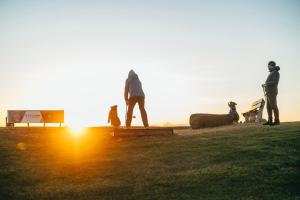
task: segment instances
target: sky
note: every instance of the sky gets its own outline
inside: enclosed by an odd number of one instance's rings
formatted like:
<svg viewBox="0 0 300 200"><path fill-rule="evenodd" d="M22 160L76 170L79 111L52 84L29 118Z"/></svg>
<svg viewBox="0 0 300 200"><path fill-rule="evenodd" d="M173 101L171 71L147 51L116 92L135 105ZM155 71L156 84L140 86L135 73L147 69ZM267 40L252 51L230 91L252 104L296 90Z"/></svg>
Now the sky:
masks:
<svg viewBox="0 0 300 200"><path fill-rule="evenodd" d="M241 113L248 110L252 102L263 97L262 85L268 74L267 63L272 59L281 67L278 99L281 121L300 121L300 0L254 0L250 1L238 0L187 0L183 1L175 0L117 0L97 1L85 0L79 1L57 0L49 1L43 0L29 1L0 0L0 125L4 125L7 110L22 109L65 109L65 123L71 126L92 126L107 125L107 116L111 105L117 104L120 120L124 123L126 109L123 94L126 79L130 69L134 69L141 80L146 97L145 103L150 125L179 124L188 124L191 113L228 113L227 101L237 101L237 111ZM141 125L140 113L137 106L134 112L137 118L133 120L133 125Z"/></svg>

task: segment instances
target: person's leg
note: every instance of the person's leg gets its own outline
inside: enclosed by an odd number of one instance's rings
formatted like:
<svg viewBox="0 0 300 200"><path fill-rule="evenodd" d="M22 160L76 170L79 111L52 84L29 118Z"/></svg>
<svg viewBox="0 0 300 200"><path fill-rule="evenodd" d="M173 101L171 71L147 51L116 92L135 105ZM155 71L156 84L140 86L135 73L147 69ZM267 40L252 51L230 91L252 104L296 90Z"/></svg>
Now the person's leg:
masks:
<svg viewBox="0 0 300 200"><path fill-rule="evenodd" d="M266 97L267 103L267 107L268 117L268 121L262 125L272 125L273 123L272 110L269 98L269 96Z"/></svg>
<svg viewBox="0 0 300 200"><path fill-rule="evenodd" d="M128 108L127 113L126 123L126 127L130 127L131 125L133 110L136 103L136 99L133 97L132 96L129 100Z"/></svg>
<svg viewBox="0 0 300 200"><path fill-rule="evenodd" d="M138 101L139 108L141 113L142 120L144 125L144 127L148 127L149 126L148 121L147 114L144 106L145 102L145 98L144 97L140 97Z"/></svg>
<svg viewBox="0 0 300 200"><path fill-rule="evenodd" d="M274 113L274 117L275 119L274 121L276 125L279 124L280 124L279 116L279 112L277 104L277 95L271 95L269 99L270 99L270 106Z"/></svg>
<svg viewBox="0 0 300 200"><path fill-rule="evenodd" d="M269 124L272 124L273 120L272 113L272 109L270 100L270 96L267 96L267 106L268 120Z"/></svg>

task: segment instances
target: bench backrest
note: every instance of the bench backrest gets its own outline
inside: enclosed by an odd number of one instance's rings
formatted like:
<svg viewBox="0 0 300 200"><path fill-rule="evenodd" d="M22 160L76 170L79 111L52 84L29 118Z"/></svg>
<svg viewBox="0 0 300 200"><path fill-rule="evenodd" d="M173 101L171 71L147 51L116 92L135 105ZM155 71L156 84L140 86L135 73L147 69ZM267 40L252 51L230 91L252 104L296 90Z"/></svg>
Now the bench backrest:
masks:
<svg viewBox="0 0 300 200"><path fill-rule="evenodd" d="M8 110L7 113L7 123L64 123L64 110Z"/></svg>
<svg viewBox="0 0 300 200"><path fill-rule="evenodd" d="M262 99L264 98L260 99L252 103L251 107L251 111L252 110L263 108L263 107L265 103L264 99Z"/></svg>

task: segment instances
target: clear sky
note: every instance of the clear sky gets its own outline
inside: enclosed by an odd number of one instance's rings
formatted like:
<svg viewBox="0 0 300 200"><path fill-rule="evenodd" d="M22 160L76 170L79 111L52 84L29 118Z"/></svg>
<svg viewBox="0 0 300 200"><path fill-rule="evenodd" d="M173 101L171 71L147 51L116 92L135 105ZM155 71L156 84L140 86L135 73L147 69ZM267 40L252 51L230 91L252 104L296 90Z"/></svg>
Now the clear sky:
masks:
<svg viewBox="0 0 300 200"><path fill-rule="evenodd" d="M146 109L148 113L150 124L161 124L168 122L175 124L187 124L191 113L227 113L229 109L227 105L227 101L236 101L239 114L247 110L253 101L263 97L261 85L268 75L267 62L274 59L281 68L278 101L282 121L300 121L300 0L253 0L249 1L239 0L202 0L183 0L148 0L66 1L60 0L46 1L0 0L0 125L4 125L4 119L7 109L65 109L66 124L79 126L92 125L106 125L109 106L115 104L119 105L119 115L123 124L125 113L125 103L123 99L124 84L129 70L134 69L141 79L146 96ZM134 119L133 124L141 124L139 111L136 107L135 112L138 119Z"/></svg>

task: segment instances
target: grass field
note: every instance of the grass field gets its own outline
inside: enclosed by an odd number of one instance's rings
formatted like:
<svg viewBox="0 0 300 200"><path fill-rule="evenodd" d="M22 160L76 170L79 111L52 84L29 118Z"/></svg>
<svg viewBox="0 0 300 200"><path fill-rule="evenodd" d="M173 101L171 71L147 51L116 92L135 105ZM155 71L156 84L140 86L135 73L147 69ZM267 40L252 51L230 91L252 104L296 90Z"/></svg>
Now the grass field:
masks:
<svg viewBox="0 0 300 200"><path fill-rule="evenodd" d="M252 126L241 126L231 129L208 129L211 131L180 130L177 135L169 137L140 137L112 138L96 131L89 131L81 137L74 137L62 130L56 129L11 129L0 129L0 199L128 199L290 199L300 199L300 123L284 123L280 126L274 127Z"/></svg>

